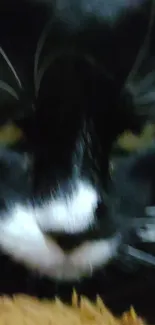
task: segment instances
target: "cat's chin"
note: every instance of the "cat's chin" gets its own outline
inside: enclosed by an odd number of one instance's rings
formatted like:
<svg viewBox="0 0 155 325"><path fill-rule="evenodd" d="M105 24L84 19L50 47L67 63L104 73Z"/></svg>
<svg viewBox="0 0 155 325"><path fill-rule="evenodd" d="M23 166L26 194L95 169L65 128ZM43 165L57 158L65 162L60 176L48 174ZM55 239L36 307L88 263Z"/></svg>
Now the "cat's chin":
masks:
<svg viewBox="0 0 155 325"><path fill-rule="evenodd" d="M74 266L66 263L65 265L59 266L49 270L49 273L47 269L46 272L47 273L41 274L44 276L48 278L48 279L55 280L59 282L78 282L82 280L84 278L88 278L92 276L91 268L89 272L87 272L87 273L83 271L78 269Z"/></svg>
<svg viewBox="0 0 155 325"><path fill-rule="evenodd" d="M107 240L103 240L89 241L85 242L79 246L70 253L68 254L64 254L61 263L56 263L52 265L48 268L38 268L40 275L47 277L53 280L57 280L63 282L71 282L80 281L84 278L89 278L97 271L104 267L116 256L119 243L119 239L114 237L114 238Z"/></svg>
<svg viewBox="0 0 155 325"><path fill-rule="evenodd" d="M86 276L91 276L93 272L108 264L112 260L116 257L118 248L120 244L120 236L116 234L109 238L105 239L101 238L96 240L90 240L84 241L79 245L67 251L61 247L59 245L53 238L49 238L40 228L35 217L35 212L32 207L19 205L17 204L10 208L6 214L6 216L0 220L0 246L2 251L6 254L12 257L12 259L28 267L28 269L37 271L41 275L46 276L52 279L65 280L67 281L78 280Z"/></svg>

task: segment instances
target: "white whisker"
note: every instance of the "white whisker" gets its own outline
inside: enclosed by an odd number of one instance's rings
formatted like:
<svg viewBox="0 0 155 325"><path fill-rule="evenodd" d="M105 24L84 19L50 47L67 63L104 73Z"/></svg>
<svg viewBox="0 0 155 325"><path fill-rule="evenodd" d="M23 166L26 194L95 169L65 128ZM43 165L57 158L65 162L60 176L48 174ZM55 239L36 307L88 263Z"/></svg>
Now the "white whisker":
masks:
<svg viewBox="0 0 155 325"><path fill-rule="evenodd" d="M13 74L14 75L17 82L20 88L22 88L22 85L20 80L12 64L7 56L3 50L1 46L0 49L0 53L3 57L7 63Z"/></svg>
<svg viewBox="0 0 155 325"><path fill-rule="evenodd" d="M35 87L36 97L37 97L39 90L41 82L42 79L44 74L48 69L48 68L52 63L55 59L55 58L59 58L58 57L63 55L63 54L62 50L58 51L55 51L55 52L51 54L51 53L47 56L45 58L40 68L39 70L38 68L37 75L37 79L35 81ZM70 49L68 53L70 54Z"/></svg>
<svg viewBox="0 0 155 325"><path fill-rule="evenodd" d="M155 256L152 255L138 249L128 245L126 245L125 249L125 253L134 258L137 260L142 261L140 262L145 263L149 265L155 266Z"/></svg>
<svg viewBox="0 0 155 325"><path fill-rule="evenodd" d="M40 77L38 81L38 69L40 56L43 49L43 47L45 43L45 41L49 31L50 31L51 25L51 20L45 27L45 29L44 29L38 42L38 43L35 55L34 64L34 83L36 95L36 97L40 86L40 82L41 80Z"/></svg>
<svg viewBox="0 0 155 325"><path fill-rule="evenodd" d="M2 89L9 93L11 95L18 100L19 98L17 94L13 88L9 85L3 81L1 79L0 81L0 89Z"/></svg>
<svg viewBox="0 0 155 325"><path fill-rule="evenodd" d="M35 81L35 93L37 98L41 82L42 79L44 74L55 57L54 55L54 57L50 57L48 61L47 59L45 62L44 61L40 69L38 70L37 75L37 79Z"/></svg>
<svg viewBox="0 0 155 325"><path fill-rule="evenodd" d="M154 22L155 15L155 11L154 0L152 3L151 14L151 16L149 24L145 38L141 48L140 49L134 64L133 67L130 72L125 83L127 85L125 86L130 86L130 84L133 84L135 78L138 74L139 71L143 65L145 60L148 53L149 48L149 44L151 36L152 29Z"/></svg>

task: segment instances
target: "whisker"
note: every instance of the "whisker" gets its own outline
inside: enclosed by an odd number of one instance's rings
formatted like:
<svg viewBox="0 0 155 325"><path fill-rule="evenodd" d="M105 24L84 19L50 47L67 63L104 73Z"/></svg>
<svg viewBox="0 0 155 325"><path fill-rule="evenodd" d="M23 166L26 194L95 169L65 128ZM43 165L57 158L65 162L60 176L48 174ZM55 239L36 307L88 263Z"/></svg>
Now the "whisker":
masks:
<svg viewBox="0 0 155 325"><path fill-rule="evenodd" d="M37 97L40 86L41 80L45 72L48 68L50 64L54 61L56 57L63 56L63 50L65 54L74 55L78 55L77 50L75 53L75 49L70 49L72 48L67 49L63 49L55 51L52 55L51 52L44 60L40 68L39 67L39 62L41 54L42 51L47 37L50 31L52 23L53 22L49 21L43 30L43 31L39 39L36 50L34 61L34 78L35 96ZM89 55L85 53L83 56L85 60L91 64L91 65L95 65L101 72L101 68L102 69L109 79L114 80L114 75L113 75L106 70L101 65L97 65L97 62Z"/></svg>
<svg viewBox="0 0 155 325"><path fill-rule="evenodd" d="M40 56L43 49L44 43L45 45L46 38L51 27L51 20L45 27L38 42L36 51L35 55L34 64L34 82L36 97L39 89L40 84L40 80L41 82L40 76L38 81L38 69Z"/></svg>
<svg viewBox="0 0 155 325"><path fill-rule="evenodd" d="M151 38L151 34L154 22L155 14L155 10L154 1L152 1L151 16L147 32L142 46L138 54L135 62L132 69L129 74L127 78L126 83L128 85L133 82L133 81L135 77L138 73L138 71L143 63L143 62L145 58L147 53L148 53L150 38Z"/></svg>
<svg viewBox="0 0 155 325"><path fill-rule="evenodd" d="M155 266L155 256L152 255L148 253L142 251L129 245L124 245L123 248L123 253L132 257L139 261L142 261L140 262L145 263L151 266Z"/></svg>
<svg viewBox="0 0 155 325"><path fill-rule="evenodd" d="M0 89L4 90L10 94L11 95L18 100L19 100L19 98L17 94L13 88L9 85L3 81L1 79L0 82Z"/></svg>
<svg viewBox="0 0 155 325"><path fill-rule="evenodd" d="M73 52L70 49L66 50L67 49L63 50L61 50L63 49L55 51L52 55L51 53L45 57L41 66L40 69L34 68L38 70L35 71L35 84L36 98L40 87L41 81L45 72L46 72L48 68L57 57L57 59L62 56L64 55L62 54L70 54ZM38 59L39 61L39 58Z"/></svg>
<svg viewBox="0 0 155 325"><path fill-rule="evenodd" d="M7 63L13 74L14 75L17 82L20 88L22 88L22 85L20 80L11 62L3 50L1 46L0 49L0 53L3 57L4 59Z"/></svg>
<svg viewBox="0 0 155 325"><path fill-rule="evenodd" d="M38 70L37 75L35 82L35 91L36 97L37 97L39 90L41 82L42 79L45 72L48 68L50 64L51 64L55 57L56 56L51 56L49 60L43 62L43 63L40 69Z"/></svg>

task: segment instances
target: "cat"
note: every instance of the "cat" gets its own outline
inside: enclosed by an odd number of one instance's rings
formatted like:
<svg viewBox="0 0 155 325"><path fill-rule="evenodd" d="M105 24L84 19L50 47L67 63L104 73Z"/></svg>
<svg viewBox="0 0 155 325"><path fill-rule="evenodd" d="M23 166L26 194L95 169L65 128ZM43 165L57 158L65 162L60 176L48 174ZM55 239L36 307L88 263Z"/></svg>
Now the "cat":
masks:
<svg viewBox="0 0 155 325"><path fill-rule="evenodd" d="M3 19L3 23L9 25L9 32L4 27L1 33L2 44L1 55L9 68L10 83L14 75L12 89L16 83L16 94L9 101L9 113L12 107L19 109L8 119L13 119L22 129L25 135L26 147L20 154L25 156L25 151L29 161L20 177L16 171L20 172L19 164L9 164L2 175L8 183L7 209L2 212L3 217L0 223L0 246L3 254L10 256L12 260L18 262L40 278L46 277L52 280L62 282L76 282L86 277L90 277L99 269L103 269L116 258L121 245L125 227L120 225L120 220L109 213L107 203L109 175L109 164L113 143L124 129L139 130L141 125L147 120L146 111L140 116L141 102L139 98L139 85L142 78L138 69L138 74L141 78L127 78L130 71L135 71L134 62L142 45L143 50L147 48L143 42L148 25L143 22L150 22L150 1L146 1L129 12L129 17L112 14L108 16L108 3L106 2L105 10L99 10L92 5L90 15L86 12L82 13L80 26L73 13L72 19L66 19L72 15L70 8L62 14L57 6L49 12L49 3L27 2L29 10L20 9L14 13L15 3L7 12L5 3L3 4L6 14ZM131 17L140 22L140 28L135 35L131 35ZM6 159L5 166L16 152L15 148L1 155ZM33 30L35 13L31 10L32 6L40 12L36 17L36 25ZM131 45L134 44L133 52L127 53ZM25 31L24 35L21 42L21 30ZM22 195L22 188L25 188L24 201ZM14 70L11 58L16 61ZM13 185L13 195L8 192ZM0 196L4 197L2 185ZM146 86L153 79L146 80ZM52 10L55 18L51 21ZM123 36L119 27L124 28ZM15 25L18 17L20 25ZM10 14L14 23L10 23ZM11 175L15 179L6 179ZM3 101L1 107L6 108ZM75 12L78 10L76 1ZM49 23L46 30L45 22ZM39 36L42 29L44 34ZM100 18L103 11L103 19ZM31 25L28 13L30 13ZM20 33L16 31L20 27ZM23 15L25 19L21 22ZM144 8L149 10L144 12ZM147 72L144 77L148 76Z"/></svg>

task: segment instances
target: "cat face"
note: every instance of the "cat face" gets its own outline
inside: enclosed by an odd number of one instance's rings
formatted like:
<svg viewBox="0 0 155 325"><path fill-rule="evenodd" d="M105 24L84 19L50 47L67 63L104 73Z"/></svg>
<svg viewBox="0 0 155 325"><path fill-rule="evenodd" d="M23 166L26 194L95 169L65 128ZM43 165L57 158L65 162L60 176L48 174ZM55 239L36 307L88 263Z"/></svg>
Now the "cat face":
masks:
<svg viewBox="0 0 155 325"><path fill-rule="evenodd" d="M122 233L124 229L120 220L110 213L107 204L107 186L109 179L109 162L111 149L114 141L118 135L130 121L130 111L123 111L126 101L121 96L116 81L110 78L105 71L100 71L97 65L83 57L63 55L55 59L45 72L41 79L35 104L34 115L29 119L22 121L21 125L27 141L27 147L32 157L31 168L27 170L28 176L20 183L16 173L17 165L13 167L14 185L18 196L12 199L7 196L7 209L0 225L0 245L2 250L14 259L26 265L31 269L35 270L42 275L61 280L76 280L85 276L89 276L98 269L105 266L115 258L121 243ZM21 193L20 186L27 186L27 179L31 179L24 201L20 197Z"/></svg>
<svg viewBox="0 0 155 325"><path fill-rule="evenodd" d="M93 271L107 264L116 256L118 248L120 244L120 234L115 220L109 219L107 210L105 190L108 173L108 167L107 162L108 156L104 156L100 146L98 138L91 123L83 123L81 128L77 128L78 132L69 133L69 139L65 131L57 141L51 139L55 145L49 145L49 142L45 142L45 147L41 146L34 154L32 163L25 168L27 169L22 169L23 160L20 157L20 164L16 158L16 154L11 151L7 151L1 155L4 162L4 166L2 170L0 196L4 198L6 203L5 210L1 212L2 216L0 220L0 246L2 251L10 256L17 261L23 263L31 269L35 270L42 275L61 280L76 280L84 276L90 276ZM76 123L73 127L73 119L70 130L76 130ZM101 168L103 162L104 168L104 174Z"/></svg>
<svg viewBox="0 0 155 325"><path fill-rule="evenodd" d="M0 222L0 246L2 250L14 259L37 271L43 275L62 280L76 280L86 275L90 275L95 270L108 263L116 255L120 240L120 233L116 226L115 220L109 220L105 198L106 186L109 177L108 172L109 156L112 144L117 132L119 117L119 94L117 85L104 71L100 71L97 64L82 56L64 54L55 58L44 72L40 81L33 116L21 123L27 142L27 147L32 157L31 168L27 167L27 174L23 174L19 177L16 169L20 170L17 164L9 166L13 180L12 188L16 195L10 193L12 179L8 173L8 192L6 196L7 207ZM111 129L111 116L116 119L116 125ZM10 157L6 157L6 165L10 161ZM27 189L21 198L22 189ZM0 196L4 196L2 185ZM14 153L10 152L10 156Z"/></svg>
<svg viewBox="0 0 155 325"><path fill-rule="evenodd" d="M2 46L7 53L12 63L3 54L3 61L6 61L6 77L9 69L13 74L8 78L8 84L23 94L23 90L16 75L19 74L26 91L20 103L20 96L14 96L16 100L12 101L12 95L6 100L6 84L1 82L5 96L1 96L6 119L14 107L12 118L21 116L21 106L24 114L25 101L31 104L29 89L36 88L36 108L34 120L29 120L27 125L23 127L33 159L32 164L24 169L22 155L18 161L15 153L6 150L0 158L5 162L0 168L0 199L1 207L0 230L0 246L2 250L16 260L26 265L44 275L62 280L78 279L85 275L89 275L98 268L105 265L116 256L120 241L120 229L116 218L108 214L105 194L107 185L109 157L112 144L118 134L130 125L127 112L120 111L119 101L123 83L133 63L135 55L143 39L143 26L147 26L145 18L140 27L140 32L135 33L136 29L132 19L132 29L128 32L128 23L116 26L121 13L128 7L128 2L114 1L114 6L110 7L108 1L91 1L75 1L73 8L68 1L57 1L47 8L46 4L51 1L21 1L16 1L16 5L19 9L15 16L13 2L7 1L2 4L1 31ZM39 40L39 51L35 50L42 30L47 21L52 18L51 31L46 40ZM128 35L134 30L131 43ZM126 50L120 51L123 43ZM38 70L37 75L33 75L33 70ZM17 68L17 74L13 68L14 63ZM141 22L143 14L138 13ZM126 107L124 101L120 108ZM9 107L6 113L6 103ZM38 62L37 69L33 68ZM134 46L131 46L135 37ZM132 48L134 53L130 56ZM135 1L136 7L139 1ZM34 27L34 16L36 23ZM113 83L115 76L117 80ZM41 49L41 59L39 53Z"/></svg>

